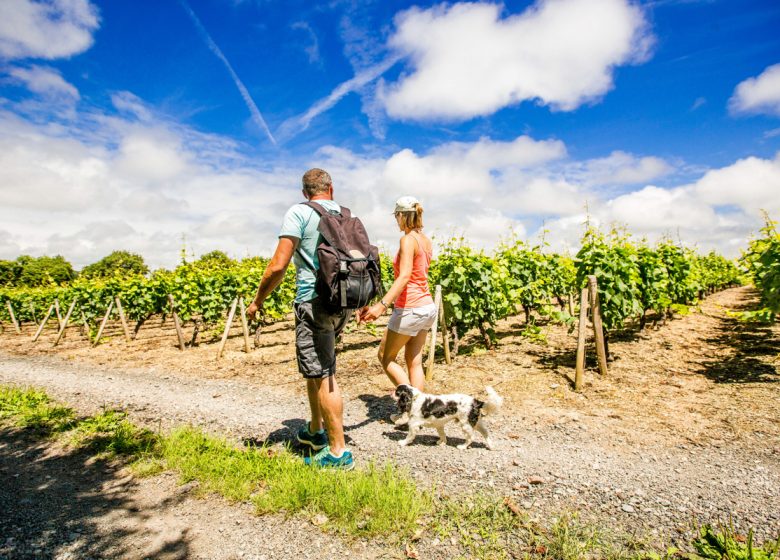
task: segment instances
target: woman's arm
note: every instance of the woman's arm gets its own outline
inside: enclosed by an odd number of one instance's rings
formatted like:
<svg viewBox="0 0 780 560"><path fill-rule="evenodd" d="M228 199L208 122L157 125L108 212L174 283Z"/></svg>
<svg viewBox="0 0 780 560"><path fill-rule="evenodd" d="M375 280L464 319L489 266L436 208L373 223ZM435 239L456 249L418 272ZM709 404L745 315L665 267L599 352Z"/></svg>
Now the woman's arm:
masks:
<svg viewBox="0 0 780 560"><path fill-rule="evenodd" d="M415 254L416 244L410 235L406 235L400 240L399 263L399 271L398 275L380 302L375 303L363 313L361 313L360 320L365 321L372 321L384 313L389 305L400 295L407 285L411 276L413 265L413 261Z"/></svg>

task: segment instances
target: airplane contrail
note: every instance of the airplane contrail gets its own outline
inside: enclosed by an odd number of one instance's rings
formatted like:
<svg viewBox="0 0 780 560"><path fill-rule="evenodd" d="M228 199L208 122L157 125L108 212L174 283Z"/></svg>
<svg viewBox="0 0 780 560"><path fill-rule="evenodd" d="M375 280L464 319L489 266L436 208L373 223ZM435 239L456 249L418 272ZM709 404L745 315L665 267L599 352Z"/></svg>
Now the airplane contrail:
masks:
<svg viewBox="0 0 780 560"><path fill-rule="evenodd" d="M402 56L395 56L387 59L357 74L352 78L338 85L328 96L317 101L304 113L286 120L277 131L283 141L306 129L315 117L334 106L339 100L349 93L358 89L376 79L383 74L400 60Z"/></svg>
<svg viewBox="0 0 780 560"><path fill-rule="evenodd" d="M221 50L208 33L194 12L187 3L186 0L180 0L181 4L190 17L209 48L224 64L231 76L245 103L250 112L253 121L263 130L274 145L278 145L268 126L257 106L244 85Z"/></svg>

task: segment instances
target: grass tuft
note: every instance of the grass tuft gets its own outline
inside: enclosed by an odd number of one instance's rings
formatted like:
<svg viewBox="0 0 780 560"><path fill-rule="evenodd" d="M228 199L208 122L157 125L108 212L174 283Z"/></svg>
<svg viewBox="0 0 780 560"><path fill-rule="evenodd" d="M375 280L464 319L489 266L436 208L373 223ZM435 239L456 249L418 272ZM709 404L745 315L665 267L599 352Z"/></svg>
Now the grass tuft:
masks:
<svg viewBox="0 0 780 560"><path fill-rule="evenodd" d="M208 436L193 428L179 428L162 441L161 455L168 467L181 473L183 483L197 479L201 492L216 492L231 500L252 502L259 513L285 512L289 515L300 513L311 517L323 515L328 520L320 523L328 530L356 536L395 535L401 538L412 535L418 518L430 508L430 496L419 491L409 476L390 464L380 468L372 464L353 472L336 472L308 467L295 454L266 447L239 449L225 439Z"/></svg>
<svg viewBox="0 0 780 560"><path fill-rule="evenodd" d="M16 427L27 428L50 435L64 431L73 426L75 422L75 417L72 409L59 405L51 403L50 399L47 394L42 391L30 388L23 389L16 387L0 386L0 420L10 420Z"/></svg>
<svg viewBox="0 0 780 560"><path fill-rule="evenodd" d="M75 447L88 449L100 456L111 458L120 455L135 458L140 458L152 454L159 443L159 436L145 429L139 428L126 419L126 413L114 410L108 409L97 415L83 419L69 432L68 443Z"/></svg>

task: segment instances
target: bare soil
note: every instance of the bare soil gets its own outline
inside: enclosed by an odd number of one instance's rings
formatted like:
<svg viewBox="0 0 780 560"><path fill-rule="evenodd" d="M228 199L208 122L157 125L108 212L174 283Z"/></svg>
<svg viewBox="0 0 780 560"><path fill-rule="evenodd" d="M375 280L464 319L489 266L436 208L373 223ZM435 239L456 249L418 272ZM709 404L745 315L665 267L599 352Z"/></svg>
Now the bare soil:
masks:
<svg viewBox="0 0 780 560"><path fill-rule="evenodd" d="M479 442L469 451L456 450L461 434L449 427L450 445L436 448L434 433L422 435L407 449L394 444L405 435L385 421L394 408L388 394L391 388L375 358L379 338L361 326L344 334L337 376L345 394L345 425L357 459L391 460L408 467L421 484L454 495L482 492L503 493L540 520L571 510L586 520L667 541L686 537L693 522L734 521L739 530L754 527L762 538L780 534L780 325L742 324L726 312L755 306L756 296L749 288L733 288L708 297L699 308L656 329L614 337L609 343L613 359L608 377L598 376L591 346L583 393L572 390L577 335L555 325L545 327L546 345L523 338L521 317L509 318L498 327L498 347L486 352L475 337L462 340L462 353L448 366L438 357L429 393L462 392L480 396L485 385L492 385L507 401L492 425L500 448L490 452ZM41 386L83 412L92 412L104 404L124 407L136 421L152 426L191 423L241 439L276 443L289 440L306 414L304 386L296 370L291 322L280 322L262 329L259 347L246 354L238 327L233 330L222 360L216 360L217 340L179 351L171 320L161 326L157 318L142 326L137 339L126 344L118 324L107 330L108 341L93 349L77 327L69 328L64 341L54 348L55 329L48 329L37 343L31 342L34 325L26 326L22 337L7 328L0 338L0 382ZM210 498L219 513L201 520L220 554L202 557L227 558L239 552L208 528L232 513L254 526L283 522L257 520ZM418 542L421 558L448 558L458 553L457 546L429 536ZM3 431L0 459L26 448ZM358 557L402 555L402 549L370 550L369 542ZM144 501L153 481L135 481L134 499ZM279 545L279 532L264 532L261 549ZM180 539L201 552L210 549L190 533ZM175 482L170 480L160 496L175 493ZM0 471L4 484L13 465ZM135 557L124 549L111 556ZM95 518L96 525L110 527L112 523ZM253 548L248 557L257 557L263 552ZM183 511L195 507L189 497Z"/></svg>

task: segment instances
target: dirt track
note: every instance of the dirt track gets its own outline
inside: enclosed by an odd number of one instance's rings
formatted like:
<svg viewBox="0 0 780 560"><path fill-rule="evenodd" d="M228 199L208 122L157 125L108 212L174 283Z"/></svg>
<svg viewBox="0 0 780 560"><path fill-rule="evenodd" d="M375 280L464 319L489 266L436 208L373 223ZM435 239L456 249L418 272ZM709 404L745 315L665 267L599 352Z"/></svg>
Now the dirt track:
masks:
<svg viewBox="0 0 780 560"><path fill-rule="evenodd" d="M739 528L754 526L762 537L780 533L780 328L740 325L724 312L750 304L753 294L742 287L717 294L703 303L701 311L675 320L660 329L611 343L615 357L609 379L599 379L592 371L582 396L569 387L575 339L559 327L550 327L546 347L520 338L515 318L499 328L501 343L496 351L483 352L466 339L467 354L448 366L439 363L430 391L481 393L484 384L491 384L508 399L494 430L502 446L490 453L479 443L466 452L455 449L461 435L450 427L450 446L436 448L433 433L419 437L415 445L401 449L394 443L404 435L383 421L392 410L387 383L375 363L376 338L364 330L347 334L338 374L345 392L347 432L357 459L391 460L409 467L423 485L432 484L450 494L485 490L510 496L540 520L569 509L601 524L674 539L692 522L735 519ZM118 337L97 349L90 349L74 330L60 350L8 333L0 336L0 382L38 385L86 413L105 405L125 407L135 420L156 427L190 422L241 439L276 442L287 440L302 422L306 408L301 383L294 371L290 328L281 323L262 333L262 347L248 355L241 352L239 338L232 338L225 361L214 362L215 345L205 344L182 353L174 348L172 335L149 330L128 347ZM20 464L13 454L25 445L4 432L0 447L1 477L19 497L25 479L13 472ZM173 480L132 482L131 496L143 504L154 504L153 487L161 500L176 495ZM283 521L250 519L244 511L210 501L221 514L201 520L206 528L235 514L261 531L263 524ZM450 557L452 545L424 538L418 546L422 558ZM209 548L191 531L178 539L196 556ZM216 557L238 557L241 549L225 545ZM400 550L365 550L361 556L400 554ZM110 527L112 522L97 515L95 525ZM267 534L269 552L280 531ZM531 476L545 481L529 486ZM129 549L116 555L134 557ZM196 530L197 518L186 525Z"/></svg>

